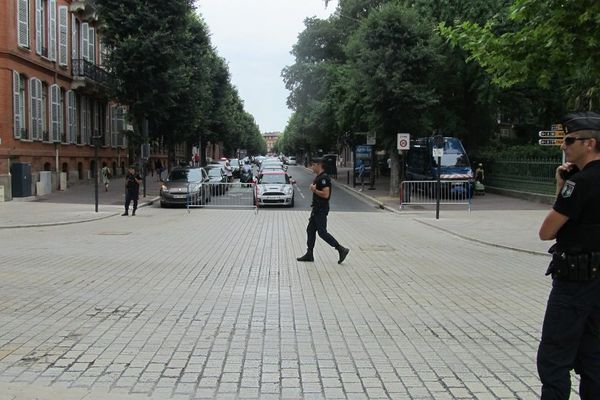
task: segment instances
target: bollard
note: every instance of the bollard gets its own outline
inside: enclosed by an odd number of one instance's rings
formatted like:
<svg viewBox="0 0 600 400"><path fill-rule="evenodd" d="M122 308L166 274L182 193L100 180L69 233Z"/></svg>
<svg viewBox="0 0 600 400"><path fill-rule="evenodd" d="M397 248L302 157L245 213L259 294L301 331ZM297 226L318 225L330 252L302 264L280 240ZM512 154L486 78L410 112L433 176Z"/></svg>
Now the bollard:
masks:
<svg viewBox="0 0 600 400"><path fill-rule="evenodd" d="M347 171L347 185L351 184L350 183L350 171Z"/></svg>

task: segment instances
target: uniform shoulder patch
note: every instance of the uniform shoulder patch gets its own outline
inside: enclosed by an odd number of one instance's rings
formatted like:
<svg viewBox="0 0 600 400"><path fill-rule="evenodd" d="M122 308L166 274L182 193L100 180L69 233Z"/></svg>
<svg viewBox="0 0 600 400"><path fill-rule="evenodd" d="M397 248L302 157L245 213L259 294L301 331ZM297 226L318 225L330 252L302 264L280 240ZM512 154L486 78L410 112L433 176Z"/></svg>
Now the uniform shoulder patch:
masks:
<svg viewBox="0 0 600 400"><path fill-rule="evenodd" d="M326 179L322 179L321 184L325 185L327 183Z"/></svg>
<svg viewBox="0 0 600 400"><path fill-rule="evenodd" d="M564 185L561 191L561 195L563 198L567 198L571 197L572 194L575 189L576 183L570 180L567 180Z"/></svg>

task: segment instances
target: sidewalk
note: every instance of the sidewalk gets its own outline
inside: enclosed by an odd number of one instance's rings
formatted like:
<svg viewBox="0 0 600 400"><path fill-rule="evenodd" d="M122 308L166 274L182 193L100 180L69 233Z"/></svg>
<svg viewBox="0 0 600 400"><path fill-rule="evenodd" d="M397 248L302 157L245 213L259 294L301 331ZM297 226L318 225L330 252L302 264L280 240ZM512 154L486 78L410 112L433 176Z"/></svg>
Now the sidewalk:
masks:
<svg viewBox="0 0 600 400"><path fill-rule="evenodd" d="M432 227L465 239L498 247L522 251L535 254L546 254L551 243L538 240L537 231L550 206L544 204L488 193L483 196L475 196L472 200L472 211L468 211L466 206L458 205L441 205L440 210L440 220L435 220L435 206L415 206L407 207L401 210L399 197L392 197L389 193L389 176L380 176L376 180L372 191L366 183L364 191L360 192L360 184L352 188L352 181L351 168L339 168L336 182L339 186L355 195L376 203L381 207ZM348 186L348 171L350 171L349 184Z"/></svg>
<svg viewBox="0 0 600 400"><path fill-rule="evenodd" d="M24 199L15 199L9 202L0 202L0 229L7 228L13 228L60 225L87 222L106 218L118 215L122 212L125 199L124 178L116 178L111 181L109 191L105 191L103 185L99 184L99 205L97 214L95 210L95 194L93 184L81 184L70 187L65 191L59 191L43 196ZM139 207L147 206L157 199L160 188L160 182L156 181L156 177L148 176L146 182L146 197L143 197L143 188L140 189Z"/></svg>

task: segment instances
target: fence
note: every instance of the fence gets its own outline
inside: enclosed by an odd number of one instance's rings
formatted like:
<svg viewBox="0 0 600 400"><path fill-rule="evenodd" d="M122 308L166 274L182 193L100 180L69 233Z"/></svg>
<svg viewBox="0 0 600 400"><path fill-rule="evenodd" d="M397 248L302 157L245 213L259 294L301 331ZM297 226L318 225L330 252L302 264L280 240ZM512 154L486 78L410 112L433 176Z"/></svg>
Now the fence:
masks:
<svg viewBox="0 0 600 400"><path fill-rule="evenodd" d="M402 209L407 206L414 205L436 205L437 181L427 180L429 181L404 181L401 183L400 200L400 208ZM440 183L440 204L450 204L467 205L469 212L471 209L471 200L473 193L473 182L469 180L442 180Z"/></svg>
<svg viewBox="0 0 600 400"><path fill-rule="evenodd" d="M561 163L560 159L501 159L497 160L489 160L484 164L485 172L485 184L489 186L526 192L551 195L555 194L555 170Z"/></svg>
<svg viewBox="0 0 600 400"><path fill-rule="evenodd" d="M186 203L187 209L198 207L225 208L257 208L256 197L256 185L253 183L242 183L238 182L232 183L212 183L192 184L188 184L188 192L186 198Z"/></svg>

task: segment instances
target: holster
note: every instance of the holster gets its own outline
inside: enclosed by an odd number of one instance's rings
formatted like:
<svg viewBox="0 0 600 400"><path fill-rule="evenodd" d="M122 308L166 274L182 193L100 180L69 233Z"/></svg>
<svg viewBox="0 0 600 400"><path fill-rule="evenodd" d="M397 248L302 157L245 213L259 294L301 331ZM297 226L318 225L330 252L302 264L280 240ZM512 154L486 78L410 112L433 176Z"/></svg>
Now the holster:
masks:
<svg viewBox="0 0 600 400"><path fill-rule="evenodd" d="M561 280L576 282L586 282L600 278L600 252L594 252L574 254L555 250L552 254L552 260L545 275L552 275L552 277Z"/></svg>

